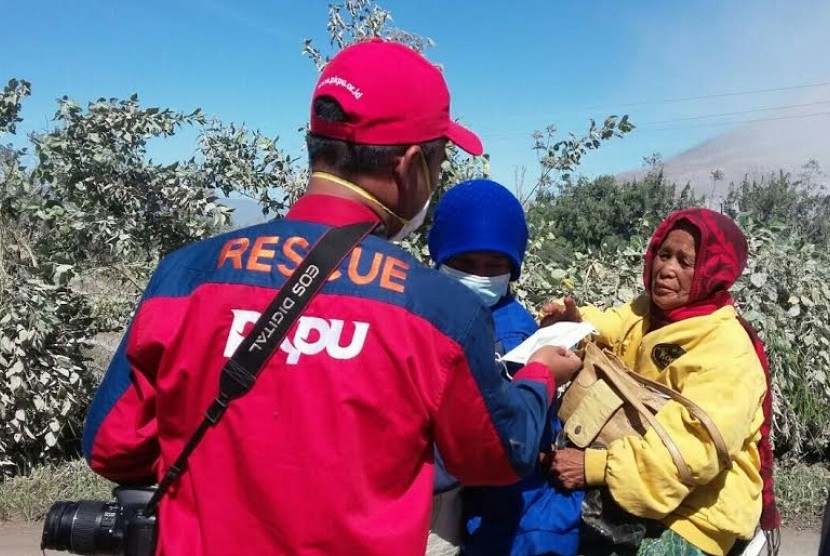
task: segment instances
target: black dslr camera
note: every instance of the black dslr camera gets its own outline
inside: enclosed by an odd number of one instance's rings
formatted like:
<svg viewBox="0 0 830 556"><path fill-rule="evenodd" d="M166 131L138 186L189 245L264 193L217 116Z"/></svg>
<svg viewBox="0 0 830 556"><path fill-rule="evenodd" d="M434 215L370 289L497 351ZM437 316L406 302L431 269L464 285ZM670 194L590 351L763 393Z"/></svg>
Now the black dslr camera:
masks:
<svg viewBox="0 0 830 556"><path fill-rule="evenodd" d="M146 516L144 511L156 487L143 487L139 488L117 487L113 492L116 500L112 502L83 500L72 502L63 501L54 503L46 515L41 543L41 550L58 550L83 555L154 556L156 547L157 525L155 516Z"/></svg>

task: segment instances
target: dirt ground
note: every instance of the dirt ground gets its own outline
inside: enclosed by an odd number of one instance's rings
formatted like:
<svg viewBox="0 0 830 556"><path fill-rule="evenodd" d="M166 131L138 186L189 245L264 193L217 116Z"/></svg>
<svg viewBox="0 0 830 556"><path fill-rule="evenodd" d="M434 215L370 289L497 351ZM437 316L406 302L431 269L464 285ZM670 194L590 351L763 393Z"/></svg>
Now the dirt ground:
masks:
<svg viewBox="0 0 830 556"><path fill-rule="evenodd" d="M0 524L0 556L33 556L42 554L39 548L42 529L42 523L20 522L8 522ZM818 551L819 535L817 531L810 530L783 529L782 534L782 544L779 556L816 556ZM64 553L48 551L47 554L62 554Z"/></svg>

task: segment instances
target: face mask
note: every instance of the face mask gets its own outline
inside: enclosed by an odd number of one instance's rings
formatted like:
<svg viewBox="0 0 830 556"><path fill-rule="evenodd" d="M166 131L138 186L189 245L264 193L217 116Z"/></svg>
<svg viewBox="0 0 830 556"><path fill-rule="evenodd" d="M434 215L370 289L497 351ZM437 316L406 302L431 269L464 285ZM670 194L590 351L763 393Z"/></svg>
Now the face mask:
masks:
<svg viewBox="0 0 830 556"><path fill-rule="evenodd" d="M388 239L393 242L397 242L403 240L419 228L420 228L423 223L428 212L431 200L431 197L428 197L424 205L416 215L412 219L403 221L404 223L398 232Z"/></svg>
<svg viewBox="0 0 830 556"><path fill-rule="evenodd" d="M439 266L439 271L448 275L454 278L477 294L480 298L488 307L492 307L502 298L507 295L510 279L510 274L506 274L492 277L484 277L463 272L446 265Z"/></svg>
<svg viewBox="0 0 830 556"><path fill-rule="evenodd" d="M433 186L428 165L424 154L422 151L420 158L423 172L428 188L428 196L425 203L418 213L414 217L407 221L403 221L403 226L395 235L390 238L390 241L397 242L407 237L421 227L424 221L429 209L432 194L435 189Z"/></svg>
<svg viewBox="0 0 830 556"><path fill-rule="evenodd" d="M432 192L434 191L431 180L428 166L426 162L425 156L422 151L421 156L422 169L428 186L429 195L424 205L414 217L408 220L401 217L387 207L372 195L356 185L346 180L328 173L322 172L316 172L312 173L312 177L319 177L340 185L350 190L373 203L390 215L399 221L402 225L398 232L387 239L393 242L397 242L407 237L422 225L428 212L430 204Z"/></svg>

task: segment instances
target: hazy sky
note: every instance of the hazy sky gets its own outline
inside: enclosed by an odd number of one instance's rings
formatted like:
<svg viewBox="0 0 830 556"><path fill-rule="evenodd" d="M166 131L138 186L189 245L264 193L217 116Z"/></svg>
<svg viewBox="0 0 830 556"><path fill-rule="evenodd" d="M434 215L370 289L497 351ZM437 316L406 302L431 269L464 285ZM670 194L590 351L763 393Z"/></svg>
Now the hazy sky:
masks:
<svg viewBox="0 0 830 556"><path fill-rule="evenodd" d="M426 54L443 65L452 92L454 113L483 137L495 178L512 187L515 166L528 166L528 186L537 172L529 133L554 122L562 134L584 131L590 117L627 113L639 128L627 138L588 156L581 171L588 174L611 173L639 167L643 157L656 151L670 157L731 128L726 122L775 117L778 107L800 104L810 120L830 116L830 3L826 0L673 2L645 0L493 2L489 1L392 0L380 4L392 11L397 26L433 38L437 45ZM25 103L23 132L49 127L55 98L66 95L83 102L100 97L125 97L137 91L143 104L192 110L196 106L227 121L243 122L279 137L283 147L300 155L302 137L296 130L306 121L309 97L317 73L310 61L300 55L303 38L310 37L326 47L327 1L145 0L141 2L78 0L72 3L0 0L4 43L0 79L23 78L33 83L33 96ZM196 147L192 133L157 148L159 157L178 158L190 155ZM663 101L703 96L708 98L678 102Z"/></svg>

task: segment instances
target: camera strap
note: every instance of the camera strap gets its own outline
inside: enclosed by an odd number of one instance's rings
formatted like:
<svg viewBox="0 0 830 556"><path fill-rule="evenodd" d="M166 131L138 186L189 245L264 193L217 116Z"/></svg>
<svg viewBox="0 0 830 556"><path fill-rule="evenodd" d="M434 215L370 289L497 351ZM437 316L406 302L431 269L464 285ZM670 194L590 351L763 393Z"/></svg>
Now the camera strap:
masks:
<svg viewBox="0 0 830 556"><path fill-rule="evenodd" d="M176 460L168 469L145 510L145 515L150 516L156 513L160 500L183 471L189 456L200 442L208 428L217 424L231 401L242 396L251 390L258 375L313 297L320 291L330 276L346 257L377 225L373 221L329 229L322 236L280 289L265 311L256 322L253 329L243 340L220 371L219 394L207 410L203 420L189 440Z"/></svg>

